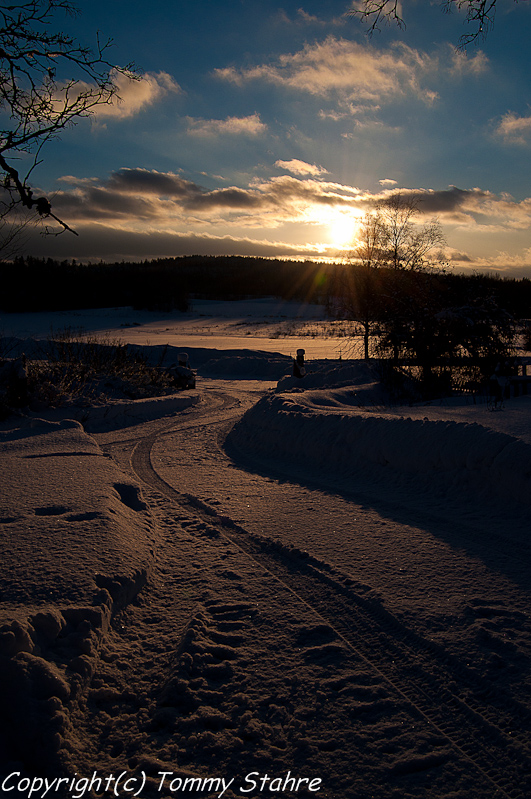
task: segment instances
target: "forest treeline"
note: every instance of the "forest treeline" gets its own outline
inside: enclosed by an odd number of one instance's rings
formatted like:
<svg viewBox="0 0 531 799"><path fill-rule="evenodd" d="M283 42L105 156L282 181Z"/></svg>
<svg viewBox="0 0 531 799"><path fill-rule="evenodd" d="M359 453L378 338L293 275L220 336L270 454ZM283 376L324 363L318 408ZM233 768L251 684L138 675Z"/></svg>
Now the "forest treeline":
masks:
<svg viewBox="0 0 531 799"><path fill-rule="evenodd" d="M187 256L131 263L127 262L83 264L72 261L59 262L51 259L18 258L11 262L1 264L0 309L5 312L50 311L87 308L129 306L134 308L165 311L187 309L192 297L212 299L235 299L274 296L287 300L326 304L332 309L337 306L337 300L353 285L358 284L364 268L353 264L326 264L309 261L290 261L234 256ZM531 280L502 278L480 274L466 275L450 272L437 274L437 281L446 298L446 305L454 305L469 301L471 296L488 296L516 319L531 318ZM381 268L378 272L378 291L385 300L385 286L407 279L407 274ZM432 273L418 275L418 280L427 282L434 279ZM351 279L345 281L347 270Z"/></svg>
<svg viewBox="0 0 531 799"><path fill-rule="evenodd" d="M187 256L139 262L127 262L84 264L73 261L58 262L52 259L18 258L12 262L1 264L2 276L0 295L0 308L7 312L68 310L74 308L87 308L129 306L139 309L168 311L174 309L183 310L188 307L190 297L225 299L237 299L264 296L274 296L320 302L324 299L323 289L328 279L321 264L245 257Z"/></svg>

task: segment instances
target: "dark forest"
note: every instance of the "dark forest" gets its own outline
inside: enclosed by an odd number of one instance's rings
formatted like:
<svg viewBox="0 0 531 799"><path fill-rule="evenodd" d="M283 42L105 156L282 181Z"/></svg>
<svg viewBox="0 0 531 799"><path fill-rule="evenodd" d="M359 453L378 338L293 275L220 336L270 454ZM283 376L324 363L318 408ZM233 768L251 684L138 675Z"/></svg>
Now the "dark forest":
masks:
<svg viewBox="0 0 531 799"><path fill-rule="evenodd" d="M0 294L0 309L5 312L54 311L72 309L128 306L156 311L185 310L193 297L232 300L265 296L274 296L287 300L326 304L332 309L344 293L347 285L357 285L362 268L355 265L334 264L229 256L197 256L192 256L131 263L125 262L113 263L81 264L74 261L58 262L50 259L20 258L2 265L2 290ZM427 284L435 280L451 305L470 301L471 296L489 297L516 319L531 318L531 281L527 279L508 279L479 274L465 275L448 272L427 272L418 276L418 280ZM407 272L400 274L382 268L378 270L377 283L385 300L385 284L408 281Z"/></svg>

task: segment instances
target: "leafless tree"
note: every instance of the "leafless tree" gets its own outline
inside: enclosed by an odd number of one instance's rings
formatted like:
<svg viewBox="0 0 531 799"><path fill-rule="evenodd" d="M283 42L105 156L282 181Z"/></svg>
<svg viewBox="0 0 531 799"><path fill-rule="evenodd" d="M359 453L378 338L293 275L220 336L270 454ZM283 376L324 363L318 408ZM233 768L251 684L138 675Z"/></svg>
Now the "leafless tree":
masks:
<svg viewBox="0 0 531 799"><path fill-rule="evenodd" d="M421 225L415 220L420 212L419 202L416 198L401 192L396 192L377 204L374 210L367 213L361 227L357 245L351 255L351 260L372 267L385 266L395 269L420 270L443 263L442 248L445 242L440 223L435 219Z"/></svg>
<svg viewBox="0 0 531 799"><path fill-rule="evenodd" d="M441 5L444 11L449 12L455 9L466 11L466 22L472 27L459 39L459 47L463 49L485 37L494 24L497 0L442 0ZM393 22L401 28L405 28L405 22L402 16L402 3L398 0L359 0L349 13L353 16L357 16L369 24L368 30L369 34L379 30L383 24Z"/></svg>
<svg viewBox="0 0 531 799"><path fill-rule="evenodd" d="M21 248L25 239L25 235L33 221L29 211L21 206L21 204L14 204L9 193L0 191L0 262L10 261L16 256L20 254Z"/></svg>
<svg viewBox="0 0 531 799"><path fill-rule="evenodd" d="M418 199L398 191L381 202L371 211L367 213L361 224L356 245L348 257L337 288L337 311L345 317L356 320L361 326L363 334L364 357L368 359L370 355L370 339L379 335L388 322L389 311L396 308L396 296L393 288L412 284L414 278L401 276L398 272L423 272L443 262L440 248L445 244L440 223L436 219L422 225L417 223L416 218L420 212Z"/></svg>
<svg viewBox="0 0 531 799"><path fill-rule="evenodd" d="M367 268L379 265L381 259L382 249L382 240L384 233L382 226L382 214L378 211L366 214L361 224L357 238L357 242L356 246L350 255L350 260L360 263Z"/></svg>
<svg viewBox="0 0 531 799"><path fill-rule="evenodd" d="M113 79L119 72L137 78L132 65L117 67L106 58L112 40L101 41L98 34L94 49L82 46L71 36L54 30L57 13L76 15L79 10L68 0L28 0L19 3L0 4L0 115L2 127L0 131L0 174L12 208L18 205L36 213L37 218L51 219L60 224L59 233L72 228L53 213L50 200L44 196L35 197L30 184L30 175L38 162L44 144L81 118L93 114L98 105L111 103L117 92ZM30 164L21 175L20 163Z"/></svg>
<svg viewBox="0 0 531 799"><path fill-rule="evenodd" d="M376 211L378 238L378 258L381 265L389 266L395 269L420 270L430 266L441 265L443 258L441 250L445 243L440 223L435 219L421 225L417 224L416 218L419 213L419 203L414 197L398 192L378 204Z"/></svg>

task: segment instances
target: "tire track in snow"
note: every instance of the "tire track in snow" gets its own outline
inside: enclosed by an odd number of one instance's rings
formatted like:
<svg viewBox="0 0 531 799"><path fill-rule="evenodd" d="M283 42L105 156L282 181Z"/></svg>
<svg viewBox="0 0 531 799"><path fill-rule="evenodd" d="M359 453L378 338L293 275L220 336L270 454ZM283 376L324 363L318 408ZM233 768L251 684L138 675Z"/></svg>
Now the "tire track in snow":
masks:
<svg viewBox="0 0 531 799"><path fill-rule="evenodd" d="M382 607L378 601L356 589L356 585L337 570L301 551L251 533L227 516L220 514L192 494L179 492L159 476L151 462L151 451L156 440L167 431L153 432L137 443L131 457L132 468L142 481L206 523L272 575L281 586L334 630L338 637L415 709L419 717L446 738L456 751L469 762L492 788L493 795L521 799L531 794L531 760L528 741L531 730L531 719L527 710L508 698L491 683L480 678L450 656L445 650L408 629ZM182 429L224 422L228 417L217 418L208 416L175 426ZM235 398L225 395L227 404ZM235 408L227 416L238 415Z"/></svg>
<svg viewBox="0 0 531 799"><path fill-rule="evenodd" d="M117 446L135 446L139 439L139 429L142 431L140 435L152 434L161 435L168 434L177 430L182 430L204 425L212 416L212 421L219 422L234 418L241 413L241 399L234 395L215 390L208 393L203 401L205 404L194 405L184 411L178 412L177 416L158 418L139 423L135 426L133 435L130 426L119 431L115 430L108 432L93 431L102 449L107 450Z"/></svg>

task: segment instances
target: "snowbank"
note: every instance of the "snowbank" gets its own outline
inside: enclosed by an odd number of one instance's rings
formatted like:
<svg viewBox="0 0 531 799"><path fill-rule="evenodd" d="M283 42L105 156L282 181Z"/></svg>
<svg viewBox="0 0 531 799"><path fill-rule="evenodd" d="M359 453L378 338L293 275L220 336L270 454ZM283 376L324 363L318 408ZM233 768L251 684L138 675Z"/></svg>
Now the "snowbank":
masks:
<svg viewBox="0 0 531 799"><path fill-rule="evenodd" d="M151 365L167 367L178 362L179 353L186 351L189 357L190 366L202 377L237 379L261 379L269 381L277 381L291 371L292 358L277 352L237 348L191 347L183 345L158 344L146 345L129 344L130 352L137 352L146 358ZM38 360L46 358L51 345L46 341L8 337L4 337L1 342L5 352L11 357L17 357L23 353L30 359Z"/></svg>
<svg viewBox="0 0 531 799"><path fill-rule="evenodd" d="M277 387L277 392L284 392L295 388L304 390L348 386L356 386L369 385L373 387L377 386L378 380L369 364L363 361L347 362L339 365L324 361L326 362L310 362L307 366L308 370L303 378L298 378L291 375L286 376L279 380Z"/></svg>
<svg viewBox="0 0 531 799"><path fill-rule="evenodd" d="M287 464L303 465L322 470L327 476L356 474L368 467L375 466L416 476L423 483L436 481L482 492L494 492L506 498L531 504L531 446L512 436L489 429L481 425L444 420L413 419L388 413L356 409L345 413L320 411L300 401L303 394L278 394L263 398L245 414L229 435L228 442L239 449Z"/></svg>
<svg viewBox="0 0 531 799"><path fill-rule="evenodd" d="M84 429L90 433L103 432L110 429L118 429L141 423L152 419L175 414L199 403L201 398L199 392L191 390L182 393L132 400L110 400L105 405L88 407L70 406L47 410L46 415L49 419L58 420L68 418L82 423Z"/></svg>
<svg viewBox="0 0 531 799"><path fill-rule="evenodd" d="M276 352L235 348L222 349L210 347L189 347L166 345L138 346L138 348L153 364L157 363L166 366L178 361L178 353L183 350L187 352L191 368L197 371L198 375L204 377L235 379L261 379L269 381L277 380L291 369L291 358Z"/></svg>
<svg viewBox="0 0 531 799"><path fill-rule="evenodd" d="M0 557L3 567L0 601L0 730L9 731L9 739L2 741L10 758L25 761L46 771L60 768L61 752L68 735L70 710L83 694L95 669L97 651L114 612L131 600L146 581L152 558L150 517L137 485L104 455L94 439L75 420L53 422L36 419L26 421L18 428L0 430L0 456L4 468L0 492Z"/></svg>
<svg viewBox="0 0 531 799"><path fill-rule="evenodd" d="M298 401L310 405L344 408L348 406L360 407L382 405L387 401L387 396L371 364L361 360L336 364L326 361L314 361L309 364L308 371L302 379L290 375L282 378L278 381L276 391L280 393L285 392L303 392Z"/></svg>

